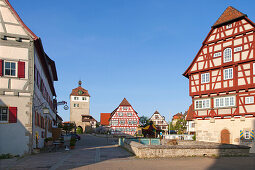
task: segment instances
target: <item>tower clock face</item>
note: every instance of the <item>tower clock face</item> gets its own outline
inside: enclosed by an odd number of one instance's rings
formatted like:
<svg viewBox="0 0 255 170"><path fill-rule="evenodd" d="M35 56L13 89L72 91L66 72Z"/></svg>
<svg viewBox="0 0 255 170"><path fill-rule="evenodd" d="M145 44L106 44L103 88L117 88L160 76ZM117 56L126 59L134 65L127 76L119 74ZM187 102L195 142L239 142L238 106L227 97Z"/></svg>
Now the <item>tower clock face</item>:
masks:
<svg viewBox="0 0 255 170"><path fill-rule="evenodd" d="M83 93L80 89L78 92L79 95L83 94Z"/></svg>

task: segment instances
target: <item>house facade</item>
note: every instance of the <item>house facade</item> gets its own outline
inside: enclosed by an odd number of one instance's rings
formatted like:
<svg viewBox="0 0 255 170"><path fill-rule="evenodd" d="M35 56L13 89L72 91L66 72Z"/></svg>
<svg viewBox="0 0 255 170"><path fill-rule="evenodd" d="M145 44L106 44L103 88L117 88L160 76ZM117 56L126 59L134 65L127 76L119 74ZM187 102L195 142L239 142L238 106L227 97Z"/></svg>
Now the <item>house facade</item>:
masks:
<svg viewBox="0 0 255 170"><path fill-rule="evenodd" d="M139 119L138 114L133 108L128 101L127 101L125 97L123 100L117 108L111 113L109 121L110 121L110 129L112 134L119 135L132 135L132 136L136 133L138 125L139 125Z"/></svg>
<svg viewBox="0 0 255 170"><path fill-rule="evenodd" d="M87 90L81 87L82 83L80 80L78 83L78 87L72 90L72 92L70 95L70 121L75 123L77 128L78 127L80 126L82 128L83 132L90 130L95 127L96 123L95 119L90 115L90 96Z"/></svg>
<svg viewBox="0 0 255 170"><path fill-rule="evenodd" d="M56 126L57 122L57 105L56 94L53 82L58 80L55 63L45 52L40 38L35 35L24 23L10 4L8 0L0 0L0 130L0 154L4 154L9 153L15 155L21 155L32 152L34 147L40 148L44 146L44 139L52 136L52 126Z"/></svg>
<svg viewBox="0 0 255 170"><path fill-rule="evenodd" d="M189 89L192 100L192 112L195 122L196 136L197 140L204 141L235 144L244 144L254 147L250 150L254 152L255 107L254 99L255 95L255 60L254 56L255 50L255 24L244 14L232 7L228 7L219 18L212 27L209 33L203 42L202 46L191 64L183 75L189 79Z"/></svg>
<svg viewBox="0 0 255 170"><path fill-rule="evenodd" d="M159 131L160 130L164 131L164 134L167 134L168 130L168 124L165 119L165 117L161 115L158 111L155 111L154 113L149 120L153 122L153 123L156 127Z"/></svg>

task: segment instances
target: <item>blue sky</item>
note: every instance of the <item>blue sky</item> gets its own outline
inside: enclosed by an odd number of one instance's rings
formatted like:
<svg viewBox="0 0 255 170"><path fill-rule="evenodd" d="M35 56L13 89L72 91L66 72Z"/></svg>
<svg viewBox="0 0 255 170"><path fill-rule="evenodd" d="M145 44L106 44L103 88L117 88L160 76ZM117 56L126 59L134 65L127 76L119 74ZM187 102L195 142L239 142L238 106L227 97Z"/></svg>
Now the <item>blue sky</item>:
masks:
<svg viewBox="0 0 255 170"><path fill-rule="evenodd" d="M58 101L64 100L69 103L69 96L72 89L78 86L78 81L82 79L84 88L88 90L91 96L90 113L100 122L100 112L111 112L117 107L125 96L140 116L144 115L150 117L156 109L169 120L169 116L186 111L191 103L188 88L188 79L181 75L192 61L202 44L212 25L229 5L248 15L251 20L255 22L255 0L216 0L212 1L204 0L182 1L160 0L56 0L45 0L41 1L29 0L21 1L9 0L25 23L37 36L41 37L46 52L56 63L59 80L55 85ZM65 121L69 120L69 110L65 111L62 106L58 106L59 114Z"/></svg>

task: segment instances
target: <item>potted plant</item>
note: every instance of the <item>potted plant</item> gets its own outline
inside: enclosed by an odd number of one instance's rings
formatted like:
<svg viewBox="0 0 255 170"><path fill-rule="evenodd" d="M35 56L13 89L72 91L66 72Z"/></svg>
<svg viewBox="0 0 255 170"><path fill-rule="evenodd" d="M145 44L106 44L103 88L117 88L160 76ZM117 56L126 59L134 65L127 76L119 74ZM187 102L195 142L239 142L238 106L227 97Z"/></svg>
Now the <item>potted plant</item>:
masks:
<svg viewBox="0 0 255 170"><path fill-rule="evenodd" d="M71 138L70 143L70 148L73 149L75 148L76 140L75 138Z"/></svg>

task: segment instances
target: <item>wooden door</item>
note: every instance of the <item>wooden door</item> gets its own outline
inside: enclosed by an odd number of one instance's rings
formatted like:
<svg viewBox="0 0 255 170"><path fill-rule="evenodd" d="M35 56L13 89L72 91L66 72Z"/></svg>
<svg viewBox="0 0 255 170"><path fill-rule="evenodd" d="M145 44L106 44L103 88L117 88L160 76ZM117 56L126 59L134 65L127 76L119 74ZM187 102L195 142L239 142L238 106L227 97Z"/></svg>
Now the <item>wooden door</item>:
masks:
<svg viewBox="0 0 255 170"><path fill-rule="evenodd" d="M226 144L230 144L230 133L227 129L223 129L221 132L221 143Z"/></svg>

